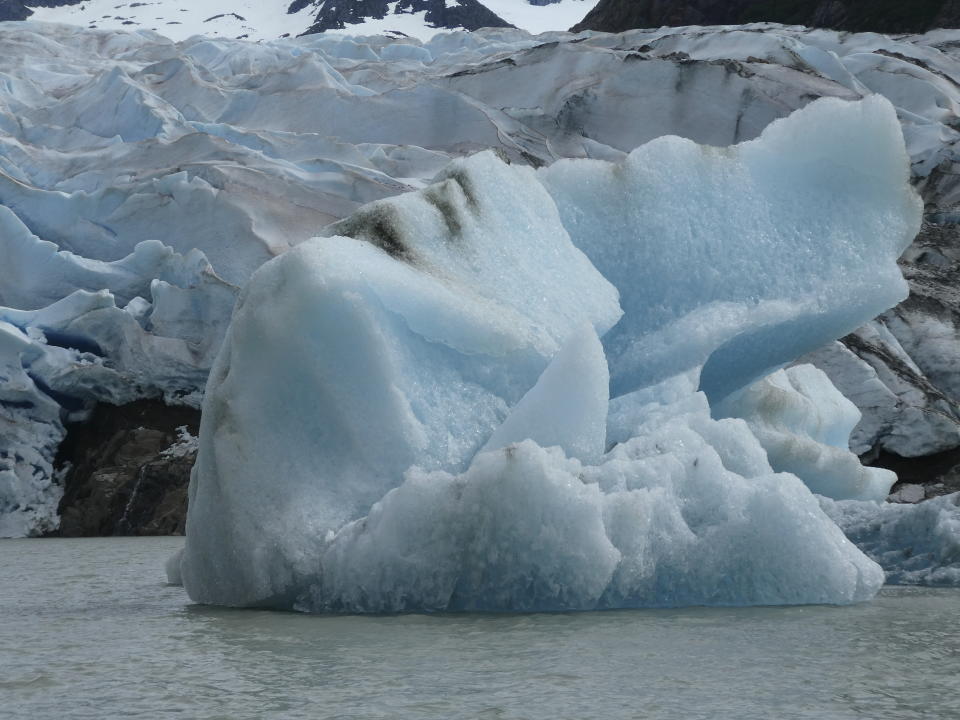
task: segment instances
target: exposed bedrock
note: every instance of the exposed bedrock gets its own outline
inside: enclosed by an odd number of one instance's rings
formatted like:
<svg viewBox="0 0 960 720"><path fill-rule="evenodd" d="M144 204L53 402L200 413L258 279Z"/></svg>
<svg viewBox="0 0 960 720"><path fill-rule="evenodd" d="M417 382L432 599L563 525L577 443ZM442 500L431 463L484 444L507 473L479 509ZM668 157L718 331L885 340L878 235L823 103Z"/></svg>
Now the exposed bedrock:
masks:
<svg viewBox="0 0 960 720"><path fill-rule="evenodd" d="M26 20L32 13L30 9L20 0L0 0L0 21L21 20Z"/></svg>
<svg viewBox="0 0 960 720"><path fill-rule="evenodd" d="M155 400L142 400L122 406L99 405L88 422L69 425L57 458L58 464L63 470L64 493L59 508L61 519L58 535L66 537L128 535L162 535L183 534L186 515L188 480L197 449L190 440L198 433L199 411L184 407L172 407Z"/></svg>
<svg viewBox="0 0 960 720"><path fill-rule="evenodd" d="M26 0L0 0L0 21L16 21L28 19L33 13L31 8L41 7L45 7L49 8L80 4L84 0Z"/></svg>
<svg viewBox="0 0 960 720"><path fill-rule="evenodd" d="M635 28L694 25L725 25L758 22L774 22L861 32L881 32L890 33L923 32L932 28L955 27L960 23L960 4L953 0L809 0L785 2L781 0L601 0L573 30L598 30L608 32L620 32Z"/></svg>
<svg viewBox="0 0 960 720"><path fill-rule="evenodd" d="M477 0L459 0L455 3L448 3L444 0L401 0L395 3L384 0L296 0L289 7L289 12L296 12L311 5L316 9L316 18L305 34L320 33L332 29L342 29L371 18L381 19L390 16L424 12L427 25L439 29L459 29L474 30L485 27L513 27Z"/></svg>

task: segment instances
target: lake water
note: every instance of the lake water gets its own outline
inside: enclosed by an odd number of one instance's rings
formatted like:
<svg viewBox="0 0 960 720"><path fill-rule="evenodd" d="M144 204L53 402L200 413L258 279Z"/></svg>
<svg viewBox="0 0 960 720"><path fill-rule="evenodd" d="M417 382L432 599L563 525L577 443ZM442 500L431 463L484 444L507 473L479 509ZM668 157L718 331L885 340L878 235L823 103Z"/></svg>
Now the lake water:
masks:
<svg viewBox="0 0 960 720"><path fill-rule="evenodd" d="M720 719L731 718L960 718L960 590L888 588L871 604L845 608L819 607L623 611L579 614L328 617L192 606L181 588L166 586L162 562L184 542L177 538L110 538L106 539L0 541L0 719L143 717L147 718L541 718L545 719L640 718Z"/></svg>

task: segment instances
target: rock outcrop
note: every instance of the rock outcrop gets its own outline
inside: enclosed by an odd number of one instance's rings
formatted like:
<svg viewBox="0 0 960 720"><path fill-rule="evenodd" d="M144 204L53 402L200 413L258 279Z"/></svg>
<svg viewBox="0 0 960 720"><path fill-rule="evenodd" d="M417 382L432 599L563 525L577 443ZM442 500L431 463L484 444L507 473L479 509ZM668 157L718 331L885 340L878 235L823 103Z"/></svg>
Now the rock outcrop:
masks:
<svg viewBox="0 0 960 720"><path fill-rule="evenodd" d="M294 13L312 5L318 9L314 23L304 34L320 33L332 29L342 29L371 18L382 19L390 15L400 16L424 12L427 26L439 29L459 29L474 30L484 27L513 27L477 0L461 0L449 4L444 0L402 0L395 2L383 0L295 0L287 12Z"/></svg>
<svg viewBox="0 0 960 720"><path fill-rule="evenodd" d="M23 2L23 0L0 0L0 21L19 21L29 19L33 12L30 8L41 7L51 8L79 4L83 0L29 0L29 2Z"/></svg>
<svg viewBox="0 0 960 720"><path fill-rule="evenodd" d="M922 2L902 2L898 0L802 0L788 3L770 0L601 0L597 5L572 31L597 30L607 32L619 32L636 28L694 25L724 25L757 22L775 22L862 32L904 33L921 32L934 28L957 27L960 22L960 3L955 0L930 0Z"/></svg>
<svg viewBox="0 0 960 720"><path fill-rule="evenodd" d="M28 19L32 12L21 0L0 0L0 21L16 21Z"/></svg>
<svg viewBox="0 0 960 720"><path fill-rule="evenodd" d="M161 401L144 400L118 407L107 405L98 406L89 422L68 426L66 441L61 445L58 461L64 472L64 494L60 506L61 523L57 534L66 537L128 535L162 535L183 534L186 514L188 481L196 450L190 440L198 432L199 412L190 408L165 406Z"/></svg>

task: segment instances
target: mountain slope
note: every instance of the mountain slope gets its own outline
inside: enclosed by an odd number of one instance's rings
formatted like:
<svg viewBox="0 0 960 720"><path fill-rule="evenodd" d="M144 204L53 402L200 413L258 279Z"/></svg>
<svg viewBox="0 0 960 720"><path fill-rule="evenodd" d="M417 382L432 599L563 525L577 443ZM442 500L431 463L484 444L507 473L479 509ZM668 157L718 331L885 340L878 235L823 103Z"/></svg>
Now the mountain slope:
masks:
<svg viewBox="0 0 960 720"><path fill-rule="evenodd" d="M720 25L756 22L775 22L862 32L867 31L889 33L920 32L939 27L957 27L960 23L960 3L956 0L912 0L906 3L899 0L600 0L596 7L579 23L573 27L572 31L589 30L619 32L635 28L694 25Z"/></svg>
<svg viewBox="0 0 960 720"><path fill-rule="evenodd" d="M364 0L187 0L156 0L149 2L116 0L0 0L0 20L31 20L71 24L93 29L153 30L177 41L196 35L261 40L323 32L357 35L369 35L398 32L424 41L445 30L474 30L484 27L516 27L534 33L563 30L583 18L596 0L558 0L544 4L544 0Z"/></svg>
<svg viewBox="0 0 960 720"><path fill-rule="evenodd" d="M403 15L423 15L421 20L428 28L474 30L484 27L511 27L513 26L476 0L458 0L449 4L444 0L354 0L348 3L341 0L294 0L288 11L295 14L308 7L316 8L316 19L306 32L313 33L344 29L351 25L361 24L370 19L383 20L401 19Z"/></svg>

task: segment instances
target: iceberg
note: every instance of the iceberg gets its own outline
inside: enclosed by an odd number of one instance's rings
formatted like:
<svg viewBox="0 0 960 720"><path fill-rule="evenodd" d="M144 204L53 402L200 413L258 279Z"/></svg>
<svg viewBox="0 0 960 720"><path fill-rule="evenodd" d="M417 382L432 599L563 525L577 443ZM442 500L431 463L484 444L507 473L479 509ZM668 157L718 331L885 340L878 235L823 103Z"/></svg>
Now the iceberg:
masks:
<svg viewBox="0 0 960 720"><path fill-rule="evenodd" d="M190 483L186 547L167 571L199 603L330 612L573 610L626 607L862 602L876 594L884 572L845 537L810 491L871 494L888 479L828 473L858 417L823 375L800 367L778 372L800 356L855 328L907 295L896 261L919 227L922 206L908 182L910 166L894 108L881 97L856 102L821 100L772 125L755 141L720 149L666 137L634 150L623 161L568 160L538 171L508 163L491 151L456 160L424 190L374 202L258 269L242 292L207 385L196 465ZM790 466L790 452L776 452L776 431L810 451ZM785 401L767 402L778 387Z"/></svg>

